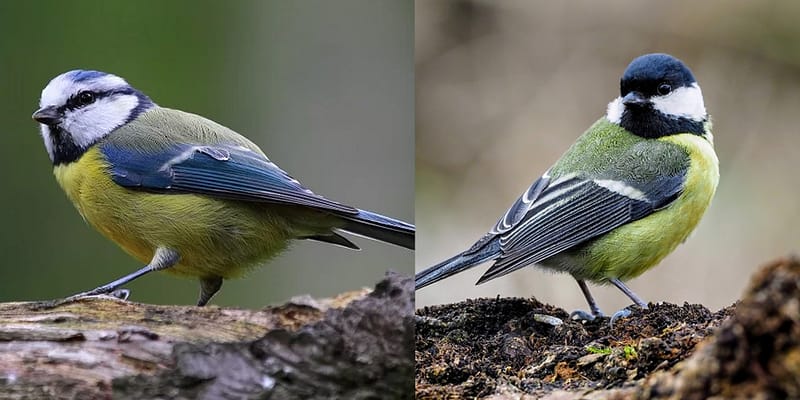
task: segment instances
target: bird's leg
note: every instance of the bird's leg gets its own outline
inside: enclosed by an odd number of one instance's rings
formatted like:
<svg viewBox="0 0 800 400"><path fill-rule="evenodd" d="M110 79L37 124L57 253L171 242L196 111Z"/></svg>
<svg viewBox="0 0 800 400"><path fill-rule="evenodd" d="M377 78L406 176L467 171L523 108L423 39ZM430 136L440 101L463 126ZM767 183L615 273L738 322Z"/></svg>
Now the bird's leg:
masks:
<svg viewBox="0 0 800 400"><path fill-rule="evenodd" d="M588 313L582 310L576 310L570 313L570 318L576 317L578 319L582 320L591 321L596 318L604 316L590 292L585 280L575 278L590 308L591 314Z"/></svg>
<svg viewBox="0 0 800 400"><path fill-rule="evenodd" d="M634 303L643 309L648 309L648 305L631 290L621 281L617 278L609 280L613 284L629 297Z"/></svg>
<svg viewBox="0 0 800 400"><path fill-rule="evenodd" d="M204 278L200 279L200 294L197 302L197 306L202 306L206 305L211 298L219 291L222 285L223 281L222 277L213 277L211 278Z"/></svg>
<svg viewBox="0 0 800 400"><path fill-rule="evenodd" d="M150 263L142 268L130 274L109 283L88 291L79 293L68 297L50 302L44 307L49 308L71 302L84 297L106 294L117 292L118 288L150 272L162 270L172 267L179 261L180 257L176 251L166 248L159 247L156 251ZM122 297L127 298L126 294Z"/></svg>
<svg viewBox="0 0 800 400"><path fill-rule="evenodd" d="M617 278L609 280L613 284L625 294L638 306L643 309L648 309L648 305L621 281ZM613 323L618 319L628 317L632 312L627 308L623 308L613 314L609 323L613 326Z"/></svg>

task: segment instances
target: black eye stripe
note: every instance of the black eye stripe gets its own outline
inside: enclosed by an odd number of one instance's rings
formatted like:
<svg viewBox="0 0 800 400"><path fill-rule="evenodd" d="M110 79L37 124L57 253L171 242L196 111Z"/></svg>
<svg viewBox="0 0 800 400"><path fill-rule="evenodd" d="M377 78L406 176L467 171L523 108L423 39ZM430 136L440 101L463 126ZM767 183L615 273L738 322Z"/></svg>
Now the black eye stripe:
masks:
<svg viewBox="0 0 800 400"><path fill-rule="evenodd" d="M86 105L81 103L79 97L81 93L88 92L92 93L94 96L93 104L104 98L111 97L118 94L133 94L133 90L129 89L118 89L102 91L82 91L70 96L66 103L62 108L66 110L75 110L83 107Z"/></svg>
<svg viewBox="0 0 800 400"><path fill-rule="evenodd" d="M95 102L100 99L107 96L103 92L87 91L82 91L70 96L65 105L65 109L69 110L73 110L84 107L89 104L84 104L81 99L81 96L88 92L94 96L94 100L91 102Z"/></svg>

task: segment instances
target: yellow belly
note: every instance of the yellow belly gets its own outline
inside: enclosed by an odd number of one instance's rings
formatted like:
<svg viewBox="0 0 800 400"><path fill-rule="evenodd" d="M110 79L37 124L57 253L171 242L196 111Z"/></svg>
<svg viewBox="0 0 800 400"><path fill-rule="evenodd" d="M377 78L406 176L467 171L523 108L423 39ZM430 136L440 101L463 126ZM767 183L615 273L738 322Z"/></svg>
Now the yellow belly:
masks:
<svg viewBox="0 0 800 400"><path fill-rule="evenodd" d="M718 160L710 142L696 135L688 134L680 134L657 139L672 142L689 151L691 163L687 174L683 192L680 197L664 209L642 219L624 225L585 245L546 261L543 265L570 272L578 278L598 282L605 282L609 279L616 278L623 280L634 278L655 265L675 249L680 243L684 242L697 225L711 202L719 180Z"/></svg>
<svg viewBox="0 0 800 400"><path fill-rule="evenodd" d="M181 257L180 263L167 271L179 274L203 278L218 277L228 278L239 275L248 268L267 260L286 248L289 240L306 235L319 233L324 228L307 228L312 225L333 224L318 213L290 206L280 206L222 200L200 195L186 194L159 194L127 189L114 183L106 171L107 165L97 148L91 148L76 162L55 167L54 172L57 180L85 220L104 235L109 238L142 263L149 263L157 247L167 247L177 251Z"/></svg>

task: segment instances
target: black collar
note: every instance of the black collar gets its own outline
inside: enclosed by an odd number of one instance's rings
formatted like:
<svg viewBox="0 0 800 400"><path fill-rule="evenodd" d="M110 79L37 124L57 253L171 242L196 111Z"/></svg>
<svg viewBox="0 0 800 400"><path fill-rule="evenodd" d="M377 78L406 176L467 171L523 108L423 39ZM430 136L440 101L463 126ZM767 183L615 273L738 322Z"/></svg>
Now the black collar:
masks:
<svg viewBox="0 0 800 400"><path fill-rule="evenodd" d="M635 135L646 138L656 138L683 133L689 133L701 136L705 134L705 124L706 120L700 121L696 121L683 117L670 116L650 107L638 109L634 108L626 108L621 117L620 125Z"/></svg>
<svg viewBox="0 0 800 400"><path fill-rule="evenodd" d="M54 166L71 163L79 159L86 149L80 147L76 144L71 135L58 126L49 126L49 134L47 135L51 141L53 154L52 153L53 160L52 161Z"/></svg>

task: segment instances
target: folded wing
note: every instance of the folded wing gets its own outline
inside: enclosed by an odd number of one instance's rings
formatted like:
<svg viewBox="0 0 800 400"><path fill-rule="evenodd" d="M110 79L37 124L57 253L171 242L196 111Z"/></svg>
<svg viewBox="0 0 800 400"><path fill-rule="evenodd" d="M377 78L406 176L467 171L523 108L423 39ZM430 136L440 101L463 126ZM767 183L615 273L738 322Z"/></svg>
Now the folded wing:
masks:
<svg viewBox="0 0 800 400"><path fill-rule="evenodd" d="M480 279L480 283L502 276L525 266L539 262L563 251L592 239L630 222L640 219L666 206L679 196L683 188L684 174L678 174L651 179L645 184L628 183L610 179L586 179L575 175L563 177L552 181L547 175L538 180L515 203L490 233L497 242L499 251L494 264Z"/></svg>
<svg viewBox="0 0 800 400"><path fill-rule="evenodd" d="M343 215L357 215L359 211L355 208L319 196L303 186L261 154L239 145L202 145L176 144L156 152L145 154L139 150L106 144L101 149L111 165L112 179L119 185L130 188L167 193L195 193L221 198L257 202L267 202L292 205L302 205Z"/></svg>

